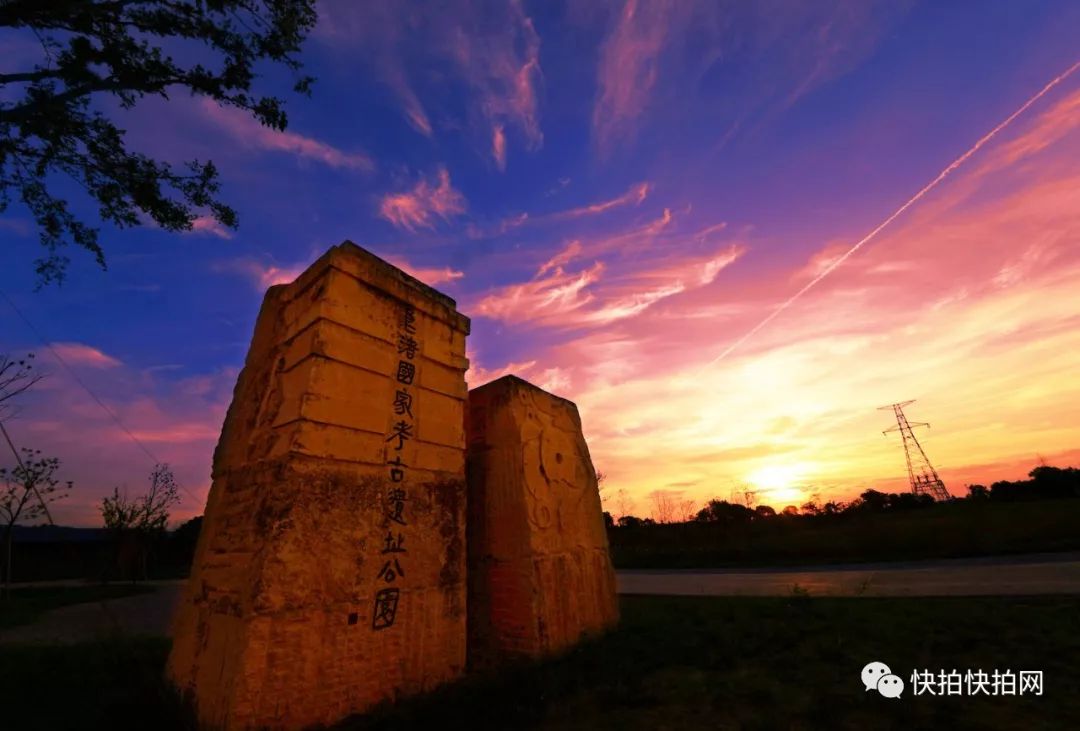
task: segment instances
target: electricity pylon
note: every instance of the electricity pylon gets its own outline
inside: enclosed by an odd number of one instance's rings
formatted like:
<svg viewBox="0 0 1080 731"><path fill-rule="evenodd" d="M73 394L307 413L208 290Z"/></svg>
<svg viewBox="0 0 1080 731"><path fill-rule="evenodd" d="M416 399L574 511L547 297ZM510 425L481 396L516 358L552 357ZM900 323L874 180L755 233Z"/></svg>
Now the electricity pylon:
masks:
<svg viewBox="0 0 1080 731"><path fill-rule="evenodd" d="M893 431L899 431L902 437L912 494L927 494L937 501L943 501L952 499L943 482L929 460L925 452L913 433L913 427L924 426L929 428L929 424L924 422L910 423L903 412L903 407L912 404L914 400L879 407L879 410L893 410L897 420L897 426L883 431L885 435Z"/></svg>

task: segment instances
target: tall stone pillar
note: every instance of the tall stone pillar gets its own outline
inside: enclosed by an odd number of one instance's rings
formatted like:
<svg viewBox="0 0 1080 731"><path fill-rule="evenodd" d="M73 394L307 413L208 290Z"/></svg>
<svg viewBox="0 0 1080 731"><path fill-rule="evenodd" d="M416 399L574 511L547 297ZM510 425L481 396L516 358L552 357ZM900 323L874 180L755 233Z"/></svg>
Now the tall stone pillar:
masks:
<svg viewBox="0 0 1080 731"><path fill-rule="evenodd" d="M167 675L194 704L203 727L297 729L316 723L329 724L384 699L424 691L463 672L466 656L464 423L467 318L456 312L455 302L347 241L326 253L294 282L268 290L213 460L213 479L192 571L176 621Z"/></svg>
<svg viewBox="0 0 1080 731"><path fill-rule="evenodd" d="M489 667L511 659L547 655L568 648L584 636L612 627L618 620L616 589L596 479L576 406L512 375L469 391L467 420L469 665L474 668Z"/></svg>

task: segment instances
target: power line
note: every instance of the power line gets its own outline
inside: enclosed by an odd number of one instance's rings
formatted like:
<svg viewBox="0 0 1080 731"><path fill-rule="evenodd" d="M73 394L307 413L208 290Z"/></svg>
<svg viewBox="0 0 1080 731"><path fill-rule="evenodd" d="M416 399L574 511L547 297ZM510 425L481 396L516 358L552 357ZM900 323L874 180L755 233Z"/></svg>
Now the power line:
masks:
<svg viewBox="0 0 1080 731"><path fill-rule="evenodd" d="M0 295L43 345L61 365L68 374L112 420L143 453L148 456L155 466L163 463L150 450L147 446L132 433L113 410L91 389L30 320L7 294L4 290L0 289ZM202 501L176 480L177 486L198 504Z"/></svg>
<svg viewBox="0 0 1080 731"><path fill-rule="evenodd" d="M699 374L720 362L778 316L873 238L927 194L1019 116L1056 86L1080 68L1080 60L1053 79L1002 122L981 138L969 149L944 169L932 180L880 224L836 259L818 275L712 360L699 370Z"/></svg>

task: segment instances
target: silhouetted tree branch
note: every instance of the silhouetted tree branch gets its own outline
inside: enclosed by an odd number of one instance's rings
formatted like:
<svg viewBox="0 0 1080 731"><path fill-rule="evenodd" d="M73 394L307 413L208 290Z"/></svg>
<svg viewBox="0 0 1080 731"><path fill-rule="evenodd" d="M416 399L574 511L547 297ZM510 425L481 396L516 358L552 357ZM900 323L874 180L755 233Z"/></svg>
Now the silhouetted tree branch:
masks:
<svg viewBox="0 0 1080 731"><path fill-rule="evenodd" d="M123 131L90 103L95 96L111 96L126 110L148 95L167 99L177 90L208 97L222 104L244 109L266 126L282 131L288 123L280 98L253 93L257 63L268 61L283 65L295 74L294 91L308 95L313 78L302 74L297 52L316 22L315 0L202 0L196 3L161 0L7 0L0 2L0 28L28 31L39 39L43 58L29 69L0 74L1 99L0 104L0 214L16 199L34 216L46 254L35 263L40 285L63 280L70 259L63 253L69 242L90 252L104 269L106 262L97 229L83 223L52 187L58 174L75 180L97 204L100 218L119 227L137 226L147 217L166 231L190 230L201 209L207 211L223 225L236 228L238 215L218 198L218 172L212 162L191 161L181 170L126 148ZM183 63L165 51L180 41L198 42L203 55Z"/></svg>

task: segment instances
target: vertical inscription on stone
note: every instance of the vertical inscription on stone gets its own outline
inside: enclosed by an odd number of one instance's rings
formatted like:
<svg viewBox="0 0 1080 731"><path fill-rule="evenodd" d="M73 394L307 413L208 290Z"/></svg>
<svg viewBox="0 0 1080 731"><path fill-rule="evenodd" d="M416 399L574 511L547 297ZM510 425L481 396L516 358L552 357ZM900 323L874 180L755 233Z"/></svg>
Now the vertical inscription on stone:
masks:
<svg viewBox="0 0 1080 731"><path fill-rule="evenodd" d="M176 617L167 675L194 707L200 726L228 731L264 728L280 731L330 725L385 700L426 691L462 673L466 658L464 429L467 321L451 299L348 242L330 250L291 284L271 287L265 299L214 457L213 480L191 575Z"/></svg>
<svg viewBox="0 0 1080 731"><path fill-rule="evenodd" d="M384 522L387 532L381 555L384 562L376 579L391 585L406 576L401 562L406 552L404 527L408 525L404 512L409 497L403 485L408 465L402 461L401 453L406 442L415 437L415 419L412 409L413 395L410 389L417 380L417 365L415 361L419 345L416 339L416 309L407 303L401 310L396 335L398 359L395 376L395 393L391 407L395 420L386 441L390 444L386 456L390 483L386 497L387 511ZM401 594L398 586L385 586L376 592L372 618L372 630L386 629L394 625ZM395 539L394 525L398 526Z"/></svg>

